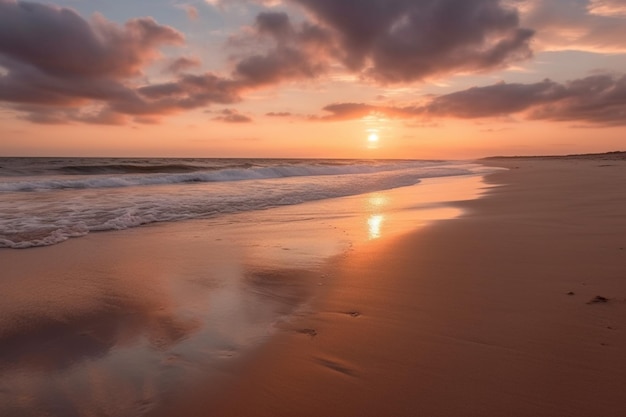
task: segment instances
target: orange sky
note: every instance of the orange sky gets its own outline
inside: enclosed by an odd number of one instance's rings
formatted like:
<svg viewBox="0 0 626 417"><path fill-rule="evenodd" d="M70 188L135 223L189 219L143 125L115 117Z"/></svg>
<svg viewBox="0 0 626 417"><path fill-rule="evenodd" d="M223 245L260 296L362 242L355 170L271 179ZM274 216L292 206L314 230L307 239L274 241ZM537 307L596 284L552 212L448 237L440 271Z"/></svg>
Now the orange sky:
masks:
<svg viewBox="0 0 626 417"><path fill-rule="evenodd" d="M137 156L404 158L470 158L498 154L555 154L623 150L626 121L626 5L623 0L372 0L194 1L140 0L130 5L122 1L60 1L29 4L13 0L0 0L0 156Z"/></svg>

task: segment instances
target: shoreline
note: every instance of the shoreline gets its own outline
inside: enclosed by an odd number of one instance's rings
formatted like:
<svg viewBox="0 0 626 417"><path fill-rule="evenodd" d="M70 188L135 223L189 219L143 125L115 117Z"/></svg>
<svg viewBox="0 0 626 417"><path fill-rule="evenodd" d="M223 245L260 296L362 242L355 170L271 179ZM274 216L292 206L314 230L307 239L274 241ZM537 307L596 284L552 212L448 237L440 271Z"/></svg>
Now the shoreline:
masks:
<svg viewBox="0 0 626 417"><path fill-rule="evenodd" d="M460 204L467 212L460 218L442 221L390 242L375 242L333 265L337 281L311 314L294 322L294 328L311 329L314 333L281 332L235 372L228 388L219 401L207 403L192 394L169 410L191 414L206 410L217 416L379 416L383 415L564 417L621 416L626 366L622 353L626 347L626 239L620 231L626 230L625 162L621 160L608 165L592 156L573 160L509 158L486 162L511 169L486 177L493 186L485 197Z"/></svg>

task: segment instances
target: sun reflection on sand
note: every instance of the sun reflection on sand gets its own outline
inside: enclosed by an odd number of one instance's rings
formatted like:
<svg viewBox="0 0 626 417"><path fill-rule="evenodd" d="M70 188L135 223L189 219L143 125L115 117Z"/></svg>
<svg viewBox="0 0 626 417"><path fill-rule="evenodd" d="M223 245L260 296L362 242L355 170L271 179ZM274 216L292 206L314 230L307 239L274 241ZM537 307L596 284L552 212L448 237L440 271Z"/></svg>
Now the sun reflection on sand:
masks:
<svg viewBox="0 0 626 417"><path fill-rule="evenodd" d="M371 193L367 199L368 211L378 211L382 209L389 204L389 198L385 194L379 192Z"/></svg>
<svg viewBox="0 0 626 417"><path fill-rule="evenodd" d="M385 218L383 215L373 215L368 218L367 222L368 226L368 238L371 240L377 239L381 237L381 226Z"/></svg>
<svg viewBox="0 0 626 417"><path fill-rule="evenodd" d="M371 193L367 198L366 206L367 211L371 213L367 219L367 232L368 240L373 240L382 237L381 230L382 225L386 218L387 217L383 214L390 204L390 198L384 193L377 192L375 193Z"/></svg>

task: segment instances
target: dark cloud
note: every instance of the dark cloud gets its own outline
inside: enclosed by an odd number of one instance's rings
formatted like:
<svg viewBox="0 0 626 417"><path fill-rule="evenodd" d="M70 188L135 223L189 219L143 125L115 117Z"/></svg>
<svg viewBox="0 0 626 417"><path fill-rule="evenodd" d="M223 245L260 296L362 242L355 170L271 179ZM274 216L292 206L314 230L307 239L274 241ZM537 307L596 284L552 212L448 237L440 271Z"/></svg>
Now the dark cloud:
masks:
<svg viewBox="0 0 626 417"><path fill-rule="evenodd" d="M347 70L382 83L412 82L459 72L480 72L501 68L511 63L529 58L531 54L529 43L534 31L520 27L517 11L506 7L498 0L289 0L307 9L314 19L295 25L284 12L263 12L257 16L254 26L254 34L233 39L232 44L253 45L255 49L237 60L234 74L252 84L260 85L276 83L286 80L315 78L327 72L332 64L341 63ZM265 38L274 42L272 47L259 48Z"/></svg>
<svg viewBox="0 0 626 417"><path fill-rule="evenodd" d="M243 84L208 73L200 75L180 74L170 82L137 86L137 77L142 75L142 70L161 56L159 50L164 45L184 45L184 37L171 27L160 25L151 18L133 19L120 26L98 15L87 21L71 9L42 4L10 0L0 0L0 101L11 103L15 109L24 113L23 118L38 123L64 123L71 122L117 124L123 123L134 117L137 121L158 119L159 115L205 106L212 103L226 104L238 101ZM179 72L200 64L194 58L179 58L170 65L170 70Z"/></svg>
<svg viewBox="0 0 626 417"><path fill-rule="evenodd" d="M170 44L182 44L184 40L183 36L172 28L160 25L151 18L140 18L131 20L121 27L98 15L87 21L70 9L35 3L7 0L0 0L0 54L10 59L36 68L48 75L60 77L113 77L138 75L145 64L157 56L159 46Z"/></svg>
<svg viewBox="0 0 626 417"><path fill-rule="evenodd" d="M215 120L230 123L248 123L253 122L251 118L240 113L236 110L232 109L225 109L220 112L220 115L212 119Z"/></svg>
<svg viewBox="0 0 626 417"><path fill-rule="evenodd" d="M331 114L321 117L322 120L332 121L358 119L373 113L379 112L387 114L393 109L390 107L375 106L362 103L335 103L324 107L323 110Z"/></svg>
<svg viewBox="0 0 626 417"><path fill-rule="evenodd" d="M14 107L25 114L21 119L40 124L62 124L70 122L76 122L90 124L122 125L128 121L128 116L113 111L107 108L95 109L68 108L60 107L51 107L35 105L22 105Z"/></svg>
<svg viewBox="0 0 626 417"><path fill-rule="evenodd" d="M367 75L382 82L409 82L456 72L471 72L491 70L532 56L529 43L534 31L520 27L517 12L506 7L498 0L290 0L312 12L319 21L336 35L341 46L341 60L352 71L362 71Z"/></svg>
<svg viewBox="0 0 626 417"><path fill-rule="evenodd" d="M194 57L180 57L175 59L167 66L166 71L177 74L194 68L198 68L202 65L199 59Z"/></svg>
<svg viewBox="0 0 626 417"><path fill-rule="evenodd" d="M319 27L306 23L296 26L292 24L287 14L279 12L264 12L257 16L252 37L236 40L241 44L250 44L258 51L258 45L268 37L274 42L273 46L261 53L253 53L247 54L236 63L235 70L233 75L249 86L258 86L278 83L289 80L314 78L324 73L328 67L328 52L331 39L329 34Z"/></svg>
<svg viewBox="0 0 626 417"><path fill-rule="evenodd" d="M288 47L284 47L272 51L265 55L256 55L246 58L237 64L236 71L236 75L242 79L249 85L261 85L274 84L292 79L313 78L323 72L323 66L318 65L314 62L306 55L294 48Z"/></svg>
<svg viewBox="0 0 626 417"><path fill-rule="evenodd" d="M261 12L256 19L256 28L260 34L269 34L274 37L280 42L293 35L293 29L289 17L286 13L280 12Z"/></svg>
<svg viewBox="0 0 626 417"><path fill-rule="evenodd" d="M626 125L626 75L617 76L607 75L595 75L570 82L564 85L562 95L555 95L555 100L544 105L533 108L530 114L530 118L551 120L588 122L609 125Z"/></svg>
<svg viewBox="0 0 626 417"><path fill-rule="evenodd" d="M450 116L464 118L477 118L504 115L521 112L531 107L554 102L565 95L565 87L549 80L545 80L539 83L527 84L511 84L501 83L484 87L474 87L466 90L436 97L422 110L426 113L438 116Z"/></svg>
<svg viewBox="0 0 626 417"><path fill-rule="evenodd" d="M137 89L137 94L134 100L128 99L113 103L113 107L122 112L130 114L156 113L196 108L212 103L229 104L240 100L238 92L242 87L239 83L215 75L211 73L206 73L201 75L183 74L173 81L165 83L148 85Z"/></svg>
<svg viewBox="0 0 626 417"><path fill-rule="evenodd" d="M476 87L453 93L434 97L427 103L408 106L382 106L359 103L336 103L323 108L328 114L315 119L331 121L358 119L368 115L377 113L391 118L428 120L434 118L447 117L466 118L470 119L520 114L529 119L536 119L560 121L576 121L608 126L617 125L626 125L626 75L620 76L606 74L591 76L562 84L547 80L531 84L511 84L501 83L484 87Z"/></svg>
<svg viewBox="0 0 626 417"><path fill-rule="evenodd" d="M266 116L273 117L288 117L292 116L292 113L288 112L270 112L266 113Z"/></svg>

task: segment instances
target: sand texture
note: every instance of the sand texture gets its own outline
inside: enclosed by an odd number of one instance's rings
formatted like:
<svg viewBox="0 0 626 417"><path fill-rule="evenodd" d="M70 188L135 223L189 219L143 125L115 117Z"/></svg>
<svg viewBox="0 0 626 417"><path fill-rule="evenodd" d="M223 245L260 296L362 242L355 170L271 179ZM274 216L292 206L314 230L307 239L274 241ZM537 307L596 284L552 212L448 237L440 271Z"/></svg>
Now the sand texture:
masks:
<svg viewBox="0 0 626 417"><path fill-rule="evenodd" d="M626 163L621 158L580 157L554 158L490 159L484 163L511 168L486 178L494 186L486 198L462 203L468 214L460 218L442 221L406 237L377 241L335 262L332 286L319 298L312 314L296 319L257 353L232 370L219 401L203 399L203 385L172 403L169 410L154 415L277 416L551 416L623 416L626 385Z"/></svg>

